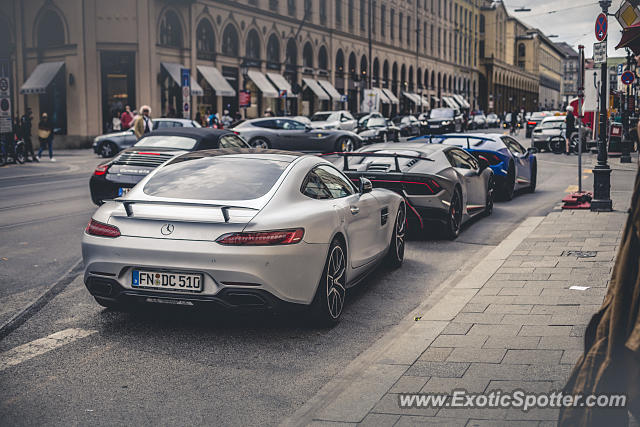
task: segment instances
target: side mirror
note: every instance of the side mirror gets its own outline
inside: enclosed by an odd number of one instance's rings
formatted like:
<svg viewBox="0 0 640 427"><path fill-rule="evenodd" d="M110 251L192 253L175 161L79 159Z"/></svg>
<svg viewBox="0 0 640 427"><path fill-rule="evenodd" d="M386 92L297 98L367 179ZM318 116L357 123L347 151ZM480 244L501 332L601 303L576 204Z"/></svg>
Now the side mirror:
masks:
<svg viewBox="0 0 640 427"><path fill-rule="evenodd" d="M531 147L527 149L527 153L530 154L534 154L538 153L538 149L534 147Z"/></svg>
<svg viewBox="0 0 640 427"><path fill-rule="evenodd" d="M312 127L308 125L305 125L305 131L308 132L312 130Z"/></svg>
<svg viewBox="0 0 640 427"><path fill-rule="evenodd" d="M370 180L366 178L361 177L359 181L359 190L361 194L363 194L371 192L373 188L373 186Z"/></svg>
<svg viewBox="0 0 640 427"><path fill-rule="evenodd" d="M489 167L489 161L483 156L478 156L477 160L478 160L480 168L481 171Z"/></svg>

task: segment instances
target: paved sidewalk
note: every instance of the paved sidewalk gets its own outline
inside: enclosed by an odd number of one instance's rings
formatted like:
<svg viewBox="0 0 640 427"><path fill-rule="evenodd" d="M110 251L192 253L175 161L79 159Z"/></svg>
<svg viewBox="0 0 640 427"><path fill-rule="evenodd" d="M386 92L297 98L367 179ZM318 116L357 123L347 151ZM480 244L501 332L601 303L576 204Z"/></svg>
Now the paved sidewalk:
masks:
<svg viewBox="0 0 640 427"><path fill-rule="evenodd" d="M352 361L340 378L334 379L284 424L409 426L425 424L466 425L555 425L558 409L532 409L526 412L514 408L506 409L399 408L399 393L451 393L456 389L478 392L522 390L537 393L561 389L582 351L585 326L603 302L632 194L619 192L614 194L614 213L599 213L555 210L545 217L530 217L476 266L469 275L459 281L433 306L423 312L418 309L410 327L382 344L376 343L372 348L379 347L372 358ZM572 251L592 252L582 257ZM570 289L571 286L585 286L585 290Z"/></svg>

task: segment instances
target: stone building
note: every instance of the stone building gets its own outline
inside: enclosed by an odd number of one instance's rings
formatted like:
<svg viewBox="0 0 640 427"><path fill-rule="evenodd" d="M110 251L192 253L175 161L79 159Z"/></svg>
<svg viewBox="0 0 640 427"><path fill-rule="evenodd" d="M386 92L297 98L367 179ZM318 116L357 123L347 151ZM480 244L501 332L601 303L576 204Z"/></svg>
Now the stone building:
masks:
<svg viewBox="0 0 640 427"><path fill-rule="evenodd" d="M561 95L563 104L568 105L570 101L578 96L578 81L579 54L570 45L565 42L554 43L563 53L563 65L562 63L563 70L562 91Z"/></svg>
<svg viewBox="0 0 640 427"><path fill-rule="evenodd" d="M135 108L148 103L154 116L182 114L183 104L180 74L182 67L191 70L191 111L238 111L238 91L250 90L250 106L241 112L248 117L261 116L267 107L278 112L284 112L286 102L279 97L281 89L287 91L286 109L289 114L308 114L321 109L348 108L355 111L360 108L364 90L370 83L382 101L381 108L387 115L402 111L418 112L437 105L468 104L471 109L480 106L478 49L480 8L482 0L253 0L0 0L0 36L7 40L14 108L21 114L28 105L36 114L48 111L61 135L58 140L78 144L107 130L113 114L128 104ZM369 28L373 49L369 50Z"/></svg>

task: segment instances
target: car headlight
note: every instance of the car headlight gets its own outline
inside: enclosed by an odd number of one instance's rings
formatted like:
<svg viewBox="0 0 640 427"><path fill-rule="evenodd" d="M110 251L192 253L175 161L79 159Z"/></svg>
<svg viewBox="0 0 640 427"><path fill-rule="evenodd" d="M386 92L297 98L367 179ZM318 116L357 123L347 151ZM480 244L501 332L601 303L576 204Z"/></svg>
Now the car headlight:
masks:
<svg viewBox="0 0 640 427"><path fill-rule="evenodd" d="M449 121L444 121L441 123L443 126L447 126L451 124L451 122Z"/></svg>

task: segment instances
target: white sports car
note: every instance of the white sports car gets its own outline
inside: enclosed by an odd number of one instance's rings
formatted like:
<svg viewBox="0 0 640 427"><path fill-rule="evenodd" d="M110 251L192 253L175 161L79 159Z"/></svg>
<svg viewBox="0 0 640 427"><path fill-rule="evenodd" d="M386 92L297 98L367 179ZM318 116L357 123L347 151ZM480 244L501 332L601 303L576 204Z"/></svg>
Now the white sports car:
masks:
<svg viewBox="0 0 640 427"><path fill-rule="evenodd" d="M406 208L402 197L390 190L373 188L371 182L363 178L355 185L329 162L316 156L271 150L223 149L188 153L170 160L141 181L124 197L107 202L96 211L86 229L82 243L85 285L100 305L113 308L130 308L132 302L161 302L186 305L214 302L229 307L247 307L278 308L281 304L309 306L315 318L325 325L335 323L342 313L347 288L358 283L382 260L392 267L400 267L404 256Z"/></svg>

